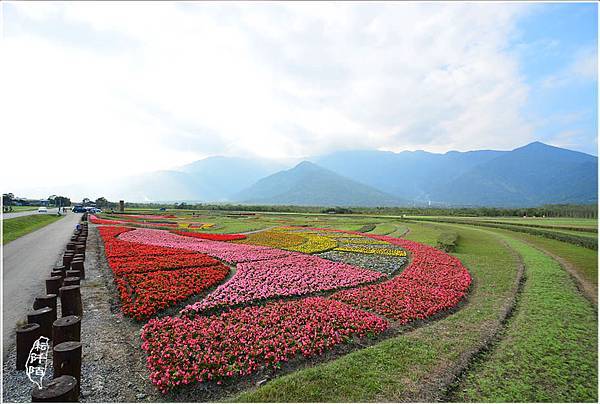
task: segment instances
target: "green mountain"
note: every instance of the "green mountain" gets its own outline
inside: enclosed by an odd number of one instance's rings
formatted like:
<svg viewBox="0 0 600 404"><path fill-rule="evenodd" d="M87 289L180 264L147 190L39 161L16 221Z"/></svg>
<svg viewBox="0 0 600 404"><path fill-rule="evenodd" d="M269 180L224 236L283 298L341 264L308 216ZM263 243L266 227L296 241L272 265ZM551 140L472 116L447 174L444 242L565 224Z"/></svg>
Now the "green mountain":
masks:
<svg viewBox="0 0 600 404"><path fill-rule="evenodd" d="M388 206L407 205L407 202L366 185L342 176L308 161L304 161L291 169L282 171L266 177L260 180L253 185L234 196L235 200L245 203L260 204L311 205L324 206Z"/></svg>

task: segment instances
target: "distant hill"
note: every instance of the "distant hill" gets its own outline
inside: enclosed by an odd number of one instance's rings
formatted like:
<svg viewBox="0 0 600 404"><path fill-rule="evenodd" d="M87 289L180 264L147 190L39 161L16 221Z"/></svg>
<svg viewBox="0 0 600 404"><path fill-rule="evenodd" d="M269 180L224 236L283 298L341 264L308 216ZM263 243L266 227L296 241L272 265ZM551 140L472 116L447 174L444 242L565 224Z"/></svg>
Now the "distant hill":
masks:
<svg viewBox="0 0 600 404"><path fill-rule="evenodd" d="M371 150L345 151L314 157L293 168L290 161L228 157L210 157L170 171L162 171L125 178L117 183L105 184L106 196L115 200L122 199L133 201L166 201L235 202L316 205L363 205L368 206L413 205L460 206L494 206L505 207L563 203L585 204L598 202L597 176L598 157L535 142L511 151L486 150L463 152L452 151L442 154L419 151L408 151L397 153ZM102 184L96 183L96 189L100 189Z"/></svg>
<svg viewBox="0 0 600 404"><path fill-rule="evenodd" d="M259 180L253 185L234 196L235 200L245 203L262 204L317 205L362 206L396 206L408 203L404 201L373 188L342 176L308 161L304 161L291 169L282 171Z"/></svg>
<svg viewBox="0 0 600 404"><path fill-rule="evenodd" d="M598 159L594 156L535 142L511 151L496 151L488 150L465 152L454 151L443 154L430 153L422 151L396 153L377 151L340 152L312 159L319 164L342 175L347 176L400 198L420 204L432 203L438 205L515 206L531 206L554 203L596 203L598 195L597 180Z"/></svg>
<svg viewBox="0 0 600 404"><path fill-rule="evenodd" d="M582 153L551 146L539 142L535 142L499 156L484 163L477 165L445 184L440 185L437 190L437 198L443 197L449 204L468 204L506 206L531 206L549 203L596 203L598 194L597 181L598 162L596 157Z"/></svg>

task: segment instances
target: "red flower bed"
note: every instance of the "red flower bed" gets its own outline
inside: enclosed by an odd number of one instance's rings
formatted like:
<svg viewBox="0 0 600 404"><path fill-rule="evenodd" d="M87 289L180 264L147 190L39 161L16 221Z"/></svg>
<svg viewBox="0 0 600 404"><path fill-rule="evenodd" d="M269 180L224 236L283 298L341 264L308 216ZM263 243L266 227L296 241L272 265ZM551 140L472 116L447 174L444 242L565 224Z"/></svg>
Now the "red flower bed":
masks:
<svg viewBox="0 0 600 404"><path fill-rule="evenodd" d="M369 236L400 246L412 253L412 262L399 276L383 283L339 292L334 294L332 298L366 309L376 312L403 323L426 318L444 310L454 307L466 294L471 283L471 276L458 259L434 248L416 242L384 236Z"/></svg>
<svg viewBox="0 0 600 404"><path fill-rule="evenodd" d="M178 385L214 380L220 383L223 379L250 374L262 368L275 368L299 355L308 357L321 354L332 347L343 343L353 338L381 333L388 327L388 323L374 315L338 302L321 298L308 298L302 300L270 303L266 305L235 309L207 317L199 316L193 319L173 317L151 320L142 330L143 348L148 354L147 362L152 382L164 393Z"/></svg>
<svg viewBox="0 0 600 404"><path fill-rule="evenodd" d="M210 256L204 254L182 249L147 245L118 239L117 236L133 229L124 227L111 227L105 226L98 229L104 242L106 255L109 265L113 271L121 300L123 313L138 320L144 319L169 306L188 298L222 282L229 272L229 268Z"/></svg>
<svg viewBox="0 0 600 404"><path fill-rule="evenodd" d="M227 276L230 268L220 263L212 266L182 269L166 271L156 271L148 273L132 273L115 278L122 304L123 313L137 320L142 320L150 317L159 311L188 298L194 294L198 294L219 283Z"/></svg>
<svg viewBox="0 0 600 404"><path fill-rule="evenodd" d="M99 218L94 215L90 215L89 217L89 221L94 224L108 225L123 224L123 221L112 220L104 219Z"/></svg>
<svg viewBox="0 0 600 404"><path fill-rule="evenodd" d="M245 239L247 235L239 234L216 234L200 233L180 231L173 231L173 233L184 236L210 240L217 241L229 241Z"/></svg>

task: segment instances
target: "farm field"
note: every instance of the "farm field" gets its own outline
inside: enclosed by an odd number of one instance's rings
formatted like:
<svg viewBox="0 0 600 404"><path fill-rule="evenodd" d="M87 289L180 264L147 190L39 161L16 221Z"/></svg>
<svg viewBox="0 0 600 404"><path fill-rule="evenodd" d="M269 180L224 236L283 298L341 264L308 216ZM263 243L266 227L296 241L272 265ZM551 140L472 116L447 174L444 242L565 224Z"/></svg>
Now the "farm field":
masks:
<svg viewBox="0 0 600 404"><path fill-rule="evenodd" d="M597 288L597 258L594 250L561 241L510 230L455 223L404 220L356 215L269 214L196 211L136 211L125 214L101 214L91 218L101 241L120 312L142 338L138 350L144 359L145 379L156 390L156 400L227 401L579 401L597 401L597 335L596 302L587 298L564 264ZM443 234L455 234L456 244L450 254L437 249ZM576 225L565 221L565 228Z"/></svg>

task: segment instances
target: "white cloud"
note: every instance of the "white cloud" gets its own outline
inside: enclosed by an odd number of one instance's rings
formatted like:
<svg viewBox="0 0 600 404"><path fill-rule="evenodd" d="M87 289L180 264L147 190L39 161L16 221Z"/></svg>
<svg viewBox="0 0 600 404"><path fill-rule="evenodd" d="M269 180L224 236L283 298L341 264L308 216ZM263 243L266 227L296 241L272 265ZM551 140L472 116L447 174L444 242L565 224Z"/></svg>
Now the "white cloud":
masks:
<svg viewBox="0 0 600 404"><path fill-rule="evenodd" d="M547 89L551 89L561 87L592 80L597 80L598 74L598 68L597 51L595 48L588 47L578 50L571 62L562 70L543 79L542 86Z"/></svg>
<svg viewBox="0 0 600 404"><path fill-rule="evenodd" d="M519 74L516 58L504 49L523 6L514 4L280 3L52 3L5 3L5 35L2 45L2 133L10 140L2 159L3 184L9 187L43 183L71 183L84 177L72 169L80 163L89 177L107 178L171 167L211 154L256 155L274 157L313 155L341 148L373 148L396 150L423 148L431 151L468 150L479 147L511 148L531 139L531 127L519 114L529 91Z"/></svg>

